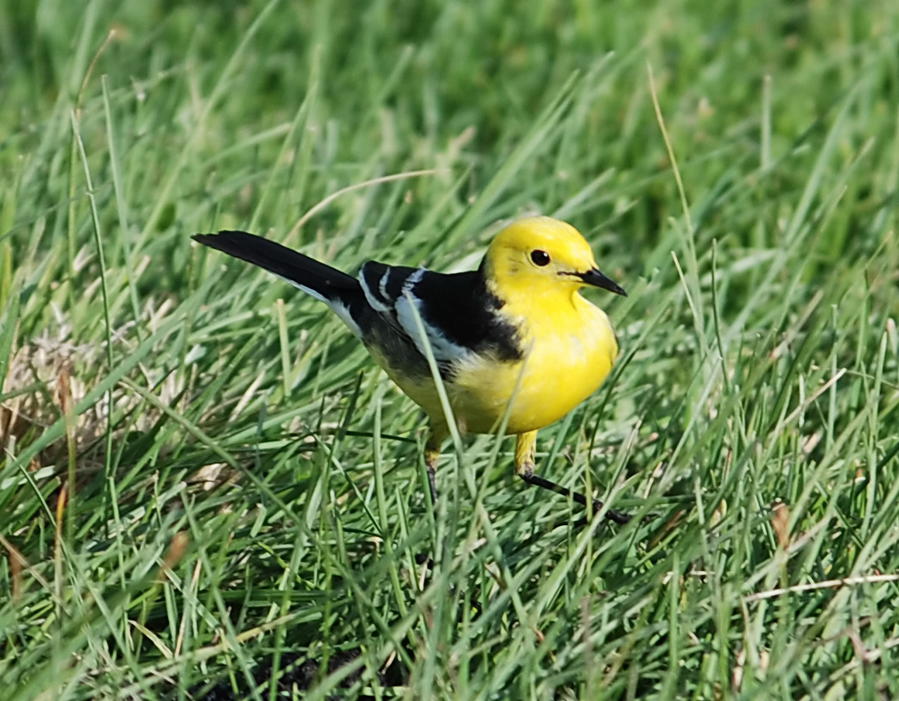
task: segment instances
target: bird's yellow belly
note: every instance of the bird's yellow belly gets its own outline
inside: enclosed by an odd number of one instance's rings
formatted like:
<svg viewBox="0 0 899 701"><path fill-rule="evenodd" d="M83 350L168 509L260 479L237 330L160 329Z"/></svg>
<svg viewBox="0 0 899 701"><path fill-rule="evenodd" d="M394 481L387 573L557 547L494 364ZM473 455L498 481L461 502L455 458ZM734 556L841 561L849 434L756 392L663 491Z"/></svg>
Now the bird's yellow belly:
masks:
<svg viewBox="0 0 899 701"><path fill-rule="evenodd" d="M480 433L496 431L508 410L507 433L516 434L538 429L560 419L593 393L609 375L617 350L614 336L608 328L608 335L591 330L581 333L542 338L539 345L535 344L523 361L503 364L476 362L460 370L452 387L451 397L456 417L467 430Z"/></svg>
<svg viewBox="0 0 899 701"><path fill-rule="evenodd" d="M507 414L506 433L517 434L535 430L557 421L593 393L607 377L617 354L617 342L606 315L591 305L586 313L580 308L576 323L564 324L557 318L540 333L529 333L524 340L525 354L523 360L503 362L490 355L474 355L455 366L452 380L445 385L454 416L462 432L487 433L498 431ZM375 357L397 385L427 412L435 428L444 423L444 415L432 378L410 378L397 371L375 352Z"/></svg>

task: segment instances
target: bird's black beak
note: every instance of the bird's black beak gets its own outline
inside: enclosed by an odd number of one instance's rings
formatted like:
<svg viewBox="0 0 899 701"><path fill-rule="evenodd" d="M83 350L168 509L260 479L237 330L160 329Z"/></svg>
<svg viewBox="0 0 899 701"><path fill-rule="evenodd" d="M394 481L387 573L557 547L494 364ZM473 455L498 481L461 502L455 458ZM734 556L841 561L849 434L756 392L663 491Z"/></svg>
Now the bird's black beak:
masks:
<svg viewBox="0 0 899 701"><path fill-rule="evenodd" d="M589 285L599 287L623 296L627 296L626 291L619 285L596 268L584 272L574 273L575 276L579 278L585 283Z"/></svg>

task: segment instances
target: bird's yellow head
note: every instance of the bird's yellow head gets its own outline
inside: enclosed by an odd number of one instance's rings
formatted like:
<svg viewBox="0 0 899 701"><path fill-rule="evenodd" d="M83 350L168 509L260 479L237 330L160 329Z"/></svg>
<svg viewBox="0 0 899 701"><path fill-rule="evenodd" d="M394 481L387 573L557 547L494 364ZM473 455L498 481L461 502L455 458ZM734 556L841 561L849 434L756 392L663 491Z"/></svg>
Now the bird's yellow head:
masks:
<svg viewBox="0 0 899 701"><path fill-rule="evenodd" d="M574 227L562 221L543 216L519 219L502 230L490 244L484 262L484 272L499 295L525 293L534 295L555 294L573 294L577 289L588 285L604 288L617 294L626 295L623 288L599 271L589 244Z"/></svg>

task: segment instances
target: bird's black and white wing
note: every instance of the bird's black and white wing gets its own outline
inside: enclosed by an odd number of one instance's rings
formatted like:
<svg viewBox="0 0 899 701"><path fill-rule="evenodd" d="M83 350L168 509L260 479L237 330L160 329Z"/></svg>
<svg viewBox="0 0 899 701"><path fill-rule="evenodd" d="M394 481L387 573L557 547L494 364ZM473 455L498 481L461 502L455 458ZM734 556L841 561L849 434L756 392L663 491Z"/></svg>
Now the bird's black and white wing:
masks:
<svg viewBox="0 0 899 701"><path fill-rule="evenodd" d="M375 345L386 351L387 360L401 366L414 364L422 370L429 348L443 375L451 375L454 367L476 353L493 353L499 360L513 360L521 357L516 329L497 313L503 303L488 290L480 272L442 274L419 268L392 266L372 261L365 264L361 270L358 279L369 308L377 317L377 321L358 319L364 335L370 330ZM388 337L396 334L394 341L404 342L414 348L416 358L410 358L408 347L405 351ZM404 357L390 358L398 353L403 353Z"/></svg>

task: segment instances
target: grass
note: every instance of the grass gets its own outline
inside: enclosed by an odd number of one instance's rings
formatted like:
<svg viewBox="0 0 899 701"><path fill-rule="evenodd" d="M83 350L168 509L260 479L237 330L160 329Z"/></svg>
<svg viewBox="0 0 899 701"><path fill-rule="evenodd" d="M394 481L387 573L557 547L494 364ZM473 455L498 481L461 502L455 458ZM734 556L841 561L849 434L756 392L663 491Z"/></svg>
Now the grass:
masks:
<svg viewBox="0 0 899 701"><path fill-rule="evenodd" d="M899 533L899 248L896 209L899 175L899 7L890 2L594 3L425 2L196 4L39 0L10 4L0 17L0 439L0 684L6 698L276 698L279 690L311 698L865 698L897 696ZM609 308L623 351L611 381L572 414L540 435L541 472L638 516L624 528L595 520L581 529L574 506L524 487L511 473L511 440L470 436L440 464L441 497L432 511L425 495L422 414L371 366L364 351L324 308L271 277L190 244L189 234L226 228L252 228L350 271L369 258L450 270L475 266L498 221L534 210L567 218L586 233L604 269L628 288L629 298L592 297Z"/></svg>

